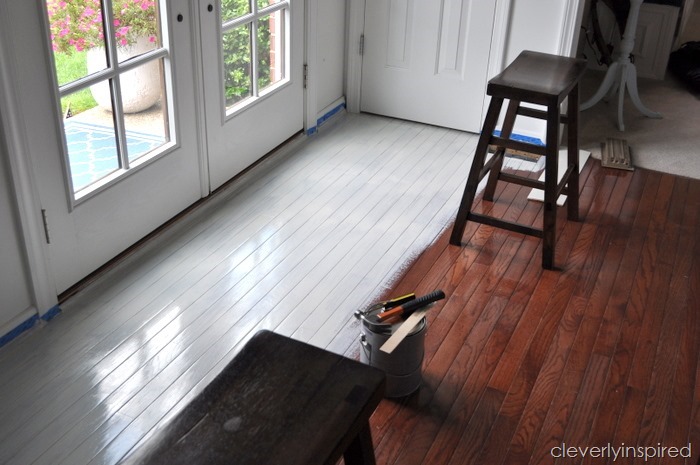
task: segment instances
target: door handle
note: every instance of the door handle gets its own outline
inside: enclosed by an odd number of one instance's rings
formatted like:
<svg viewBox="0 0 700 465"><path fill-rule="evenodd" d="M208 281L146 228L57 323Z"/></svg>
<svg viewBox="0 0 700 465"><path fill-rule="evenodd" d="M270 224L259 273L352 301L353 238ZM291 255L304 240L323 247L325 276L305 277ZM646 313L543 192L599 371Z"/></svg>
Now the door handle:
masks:
<svg viewBox="0 0 700 465"><path fill-rule="evenodd" d="M177 16L177 20L178 22L182 22L184 18L182 14L178 14Z"/></svg>
<svg viewBox="0 0 700 465"><path fill-rule="evenodd" d="M212 12L213 10L213 5L211 4L210 3L207 7L208 12Z"/></svg>

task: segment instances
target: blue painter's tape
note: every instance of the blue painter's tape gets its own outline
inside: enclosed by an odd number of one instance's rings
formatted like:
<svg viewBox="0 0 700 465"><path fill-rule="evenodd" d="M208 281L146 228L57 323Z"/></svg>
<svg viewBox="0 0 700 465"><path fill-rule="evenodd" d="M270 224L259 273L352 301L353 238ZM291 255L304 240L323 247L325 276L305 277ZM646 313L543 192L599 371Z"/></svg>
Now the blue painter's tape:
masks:
<svg viewBox="0 0 700 465"><path fill-rule="evenodd" d="M341 103L317 119L317 125L306 130L306 135L310 136L318 131L318 127L330 118L342 110L346 108L345 103Z"/></svg>
<svg viewBox="0 0 700 465"><path fill-rule="evenodd" d="M0 337L0 348L17 337L22 333L30 329L35 325L39 318L38 315L34 315L10 331L6 334Z"/></svg>
<svg viewBox="0 0 700 465"><path fill-rule="evenodd" d="M511 134L510 139L514 140L528 143L541 146L545 145L541 139L533 137L517 134ZM493 135L500 136L500 131L495 130Z"/></svg>
<svg viewBox="0 0 700 465"><path fill-rule="evenodd" d="M60 313L61 313L61 309L59 305L57 305L52 308L48 310L45 314L41 316L41 319L45 321L49 321L51 320Z"/></svg>
<svg viewBox="0 0 700 465"><path fill-rule="evenodd" d="M317 120L317 125L320 125L334 115L346 108L346 103L342 103L332 109L322 116Z"/></svg>
<svg viewBox="0 0 700 465"><path fill-rule="evenodd" d="M39 320L50 321L61 312L60 306L56 305L50 309L42 316L34 315L26 320L16 327L4 335L0 337L0 347L1 347L8 343L26 331L32 328Z"/></svg>

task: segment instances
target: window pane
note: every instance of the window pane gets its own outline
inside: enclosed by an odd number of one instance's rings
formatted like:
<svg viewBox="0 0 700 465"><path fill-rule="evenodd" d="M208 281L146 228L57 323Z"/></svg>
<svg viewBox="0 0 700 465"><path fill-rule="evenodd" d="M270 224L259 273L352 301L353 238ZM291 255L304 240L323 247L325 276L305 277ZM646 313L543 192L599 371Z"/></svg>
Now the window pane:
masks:
<svg viewBox="0 0 700 465"><path fill-rule="evenodd" d="M50 30L51 44L53 50L59 86L69 83L95 72L106 68L107 63L104 51L104 32L102 20L102 10L99 0L88 0L84 2L73 2L61 0L46 0ZM97 48L102 52L92 53L89 59L86 51Z"/></svg>
<svg viewBox="0 0 700 465"><path fill-rule="evenodd" d="M62 106L63 126L66 138L68 163L75 198L106 177L115 178L130 167L129 162L159 153L158 148L172 142L169 102L165 67L170 65L168 51L163 50L164 57L138 63L137 67L106 79L94 77L96 72L164 46L166 35L160 20L160 0L45 0ZM250 77L250 34L248 26L243 38L248 43L240 50L248 56L246 71ZM121 105L113 106L112 85L119 82ZM115 38L116 56L105 45L105 35ZM90 83L89 88L74 92L78 86L66 86L77 81L83 85ZM106 10L111 11L113 21L106 23L104 19ZM249 6L241 0L232 0L231 4ZM103 11L102 4L110 7Z"/></svg>
<svg viewBox="0 0 700 465"><path fill-rule="evenodd" d="M128 114L141 112L149 109L159 101L163 92L160 60L151 60L142 65L121 74L120 75L120 84L121 90L123 111Z"/></svg>
<svg viewBox="0 0 700 465"><path fill-rule="evenodd" d="M222 23L239 17L250 13L251 11L250 0L221 0L221 15Z"/></svg>
<svg viewBox="0 0 700 465"><path fill-rule="evenodd" d="M158 60L133 70L148 73L154 73L157 94L159 98L149 109L136 113L128 113L124 115L129 161L133 161L149 153L170 141L167 105L160 96L166 95L165 78L163 71L163 60ZM128 89L122 88L122 100L128 99ZM147 69L155 65L155 71ZM123 106L127 106L123 101Z"/></svg>
<svg viewBox="0 0 700 465"><path fill-rule="evenodd" d="M90 89L84 89L67 95L61 99L61 111L64 118L75 116L83 112L93 109L97 104Z"/></svg>
<svg viewBox="0 0 700 465"><path fill-rule="evenodd" d="M120 0L113 3L114 31L118 52L118 60L121 62L161 46L161 33L156 4L155 0Z"/></svg>
<svg viewBox="0 0 700 465"><path fill-rule="evenodd" d="M260 92L267 87L280 81L285 78L285 66L284 59L285 55L284 44L284 22L285 10L280 10L272 14L261 18L258 23L257 43L258 77L258 88Z"/></svg>
<svg viewBox="0 0 700 465"><path fill-rule="evenodd" d="M257 5L258 9L262 9L268 6L276 4L280 2L280 0L257 0Z"/></svg>
<svg viewBox="0 0 700 465"><path fill-rule="evenodd" d="M226 107L227 109L244 99L252 96L251 55L251 24L246 24L233 29L223 35L224 88Z"/></svg>
<svg viewBox="0 0 700 465"><path fill-rule="evenodd" d="M67 145L69 162L74 191L78 191L103 178L119 168L115 130L111 113L106 112L99 108L95 108L66 119L63 123ZM76 98L74 94L69 94L62 99L62 101Z"/></svg>

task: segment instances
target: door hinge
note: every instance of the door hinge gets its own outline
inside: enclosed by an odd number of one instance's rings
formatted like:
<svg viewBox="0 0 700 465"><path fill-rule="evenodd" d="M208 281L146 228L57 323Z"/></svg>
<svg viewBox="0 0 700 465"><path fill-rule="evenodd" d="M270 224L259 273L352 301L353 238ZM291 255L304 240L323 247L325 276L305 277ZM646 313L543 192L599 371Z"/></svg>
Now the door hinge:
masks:
<svg viewBox="0 0 700 465"><path fill-rule="evenodd" d="M361 34L359 44L359 55L363 55L364 53L364 34Z"/></svg>
<svg viewBox="0 0 700 465"><path fill-rule="evenodd" d="M42 220L45 234L46 243L49 244L51 243L50 240L49 230L48 226L46 210L45 209L41 209Z"/></svg>
<svg viewBox="0 0 700 465"><path fill-rule="evenodd" d="M304 64L303 67L303 88L306 89L308 84L308 64Z"/></svg>

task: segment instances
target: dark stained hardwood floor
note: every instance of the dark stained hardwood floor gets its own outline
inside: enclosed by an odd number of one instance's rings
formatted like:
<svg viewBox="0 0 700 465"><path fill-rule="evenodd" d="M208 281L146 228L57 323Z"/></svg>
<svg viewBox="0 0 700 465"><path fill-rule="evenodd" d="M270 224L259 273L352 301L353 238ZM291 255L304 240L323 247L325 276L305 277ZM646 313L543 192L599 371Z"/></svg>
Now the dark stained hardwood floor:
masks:
<svg viewBox="0 0 700 465"><path fill-rule="evenodd" d="M638 169L630 172L600 168L598 160L589 160L581 175L581 222L566 222L565 210L560 208L555 272L541 269L541 240L469 222L460 248L448 245L449 229L411 265L386 296L395 296L411 291L423 294L440 287L448 296L428 313L423 383L419 391L408 399L383 401L371 420L378 464L595 464L616 463L693 464L700 458L699 314L700 310L700 181ZM630 449L626 458L555 458L550 451L563 443L573 447L614 446L691 447L693 458L633 458ZM479 201L478 209L492 210L514 221L535 223L541 221L541 204L526 200L528 189L500 182L495 203ZM337 335L347 346L347 356L358 357L355 335L347 332Z"/></svg>

